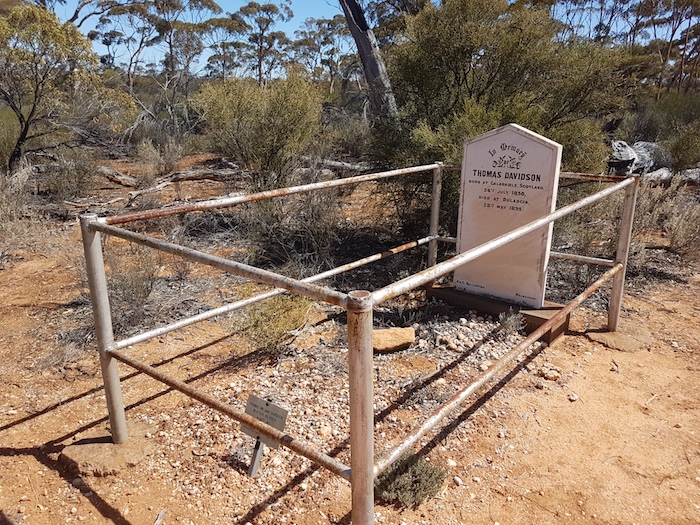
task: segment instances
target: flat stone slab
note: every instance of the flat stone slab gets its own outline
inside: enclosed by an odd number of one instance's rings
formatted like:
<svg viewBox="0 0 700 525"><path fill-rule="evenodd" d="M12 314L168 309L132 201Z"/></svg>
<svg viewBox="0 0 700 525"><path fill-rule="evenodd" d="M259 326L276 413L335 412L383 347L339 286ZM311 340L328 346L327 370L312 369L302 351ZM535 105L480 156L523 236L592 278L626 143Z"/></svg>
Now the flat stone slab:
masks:
<svg viewBox="0 0 700 525"><path fill-rule="evenodd" d="M438 286L427 289L427 297L433 297L466 310L474 310L497 317L502 313L514 312L522 314L525 322L525 332L530 334L550 319L562 309L564 305L546 301L542 308L536 309L531 309L503 301L461 291L451 286ZM569 326L570 315L567 315L541 336L539 340L550 344L567 331Z"/></svg>
<svg viewBox="0 0 700 525"><path fill-rule="evenodd" d="M402 350L408 348L415 340L415 330L411 327L406 328L394 328L373 330L372 337L373 350L377 353L387 353Z"/></svg>
<svg viewBox="0 0 700 525"><path fill-rule="evenodd" d="M74 475L103 477L113 475L128 467L133 467L155 451L153 440L147 437L155 432L155 427L139 422L128 423L129 436L126 442L118 445L114 444L110 434L106 429L94 429L78 436L77 440L72 444L65 447L59 457L59 461L68 467Z"/></svg>
<svg viewBox="0 0 700 525"><path fill-rule="evenodd" d="M614 332L590 332L586 333L587 338L593 342L597 342L611 349L623 352L636 352L649 350L653 341L653 337L650 331L639 324L628 322L621 323L618 331Z"/></svg>

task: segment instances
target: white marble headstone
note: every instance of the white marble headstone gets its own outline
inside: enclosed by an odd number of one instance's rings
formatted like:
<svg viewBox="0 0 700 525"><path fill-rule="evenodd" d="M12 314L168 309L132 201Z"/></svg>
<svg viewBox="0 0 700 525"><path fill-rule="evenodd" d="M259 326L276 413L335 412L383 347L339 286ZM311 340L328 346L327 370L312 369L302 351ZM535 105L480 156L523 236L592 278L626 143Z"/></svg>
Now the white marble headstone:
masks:
<svg viewBox="0 0 700 525"><path fill-rule="evenodd" d="M478 137L465 141L461 180L461 189L457 246L460 253L482 244L516 228L553 212L555 208L562 148L559 144L515 124L509 124ZM552 230L550 224L457 269L454 274L455 285L457 289L537 309L543 306Z"/></svg>

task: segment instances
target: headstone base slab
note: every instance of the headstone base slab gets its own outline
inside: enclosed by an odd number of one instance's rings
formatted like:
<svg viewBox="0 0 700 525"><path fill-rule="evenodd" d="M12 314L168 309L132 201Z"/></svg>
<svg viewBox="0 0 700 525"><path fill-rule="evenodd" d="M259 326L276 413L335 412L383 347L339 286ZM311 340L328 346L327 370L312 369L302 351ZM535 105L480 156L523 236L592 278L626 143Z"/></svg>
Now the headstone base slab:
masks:
<svg viewBox="0 0 700 525"><path fill-rule="evenodd" d="M532 309L503 301L461 291L456 289L452 286L439 286L427 289L427 298L433 297L455 306L462 307L468 310L475 310L496 317L500 314L512 311L523 315L526 325L524 329L529 335L559 312L565 306L554 302L546 301L543 307L539 309ZM568 330L570 318L570 313L541 336L540 341L550 344Z"/></svg>

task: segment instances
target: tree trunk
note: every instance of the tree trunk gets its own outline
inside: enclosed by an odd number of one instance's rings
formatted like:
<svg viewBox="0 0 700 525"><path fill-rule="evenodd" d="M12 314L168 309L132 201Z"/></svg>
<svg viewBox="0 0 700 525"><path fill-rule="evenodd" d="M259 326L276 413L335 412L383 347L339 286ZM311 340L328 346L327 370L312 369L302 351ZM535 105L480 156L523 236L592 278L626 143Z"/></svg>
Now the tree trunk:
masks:
<svg viewBox="0 0 700 525"><path fill-rule="evenodd" d="M375 116L383 121L390 121L395 119L397 115L397 107L390 81L375 37L367 22L362 9L357 0L340 0L340 4L343 10L351 33L355 41L362 64L364 74L368 87L368 97Z"/></svg>

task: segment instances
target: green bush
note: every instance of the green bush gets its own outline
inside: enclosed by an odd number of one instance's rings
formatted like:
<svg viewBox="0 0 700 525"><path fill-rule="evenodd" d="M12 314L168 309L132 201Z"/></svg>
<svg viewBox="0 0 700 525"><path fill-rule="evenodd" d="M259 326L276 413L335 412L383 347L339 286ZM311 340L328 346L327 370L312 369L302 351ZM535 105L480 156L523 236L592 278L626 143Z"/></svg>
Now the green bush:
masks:
<svg viewBox="0 0 700 525"><path fill-rule="evenodd" d="M442 486L446 474L445 470L426 461L423 456L413 455L404 455L375 480L375 496L382 501L405 507L416 507L427 499L436 495Z"/></svg>
<svg viewBox="0 0 700 525"><path fill-rule="evenodd" d="M667 141L665 145L670 154L672 167L675 172L679 172L688 169L696 168L700 163L700 118L692 123L679 127L673 138Z"/></svg>
<svg viewBox="0 0 700 525"><path fill-rule="evenodd" d="M235 328L235 332L254 344L256 348L273 357L278 356L291 338L290 332L300 328L304 325L311 307L311 303L303 297L292 295L281 295L253 305L248 308Z"/></svg>
<svg viewBox="0 0 700 525"><path fill-rule="evenodd" d="M294 159L308 147L320 126L322 99L315 87L295 73L291 73L288 78L271 81L267 86L261 86L251 79L235 78L207 83L194 98L194 105L202 114L206 122L206 129L217 151L227 156L231 156L244 163L252 172L250 183L251 189L257 191L285 185L291 171Z"/></svg>

